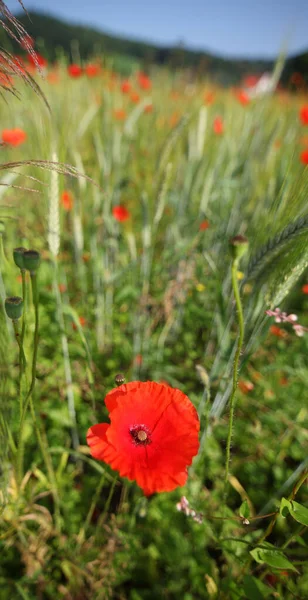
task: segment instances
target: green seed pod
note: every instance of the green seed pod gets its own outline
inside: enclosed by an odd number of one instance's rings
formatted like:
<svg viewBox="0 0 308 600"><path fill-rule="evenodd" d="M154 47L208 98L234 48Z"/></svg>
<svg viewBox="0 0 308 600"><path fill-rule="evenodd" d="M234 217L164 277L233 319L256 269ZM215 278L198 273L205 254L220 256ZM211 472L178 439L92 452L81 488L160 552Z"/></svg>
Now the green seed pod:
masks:
<svg viewBox="0 0 308 600"><path fill-rule="evenodd" d="M14 321L19 319L22 315L23 311L23 299L20 297L15 296L13 297L9 297L5 299L5 310L8 317Z"/></svg>
<svg viewBox="0 0 308 600"><path fill-rule="evenodd" d="M24 252L23 256L24 268L29 271L34 272L39 268L41 257L40 258L40 253L34 250L29 250Z"/></svg>
<svg viewBox="0 0 308 600"><path fill-rule="evenodd" d="M24 252L26 252L26 248L22 247L18 247L13 250L13 256L15 264L22 270L25 268L24 265Z"/></svg>
<svg viewBox="0 0 308 600"><path fill-rule="evenodd" d="M233 259L238 260L245 254L248 248L249 243L247 238L246 237L241 235L238 235L230 239L229 243L231 254L233 258Z"/></svg>
<svg viewBox="0 0 308 600"><path fill-rule="evenodd" d="M125 382L125 376L122 374L117 374L115 378L115 382L117 386L120 386L124 384Z"/></svg>

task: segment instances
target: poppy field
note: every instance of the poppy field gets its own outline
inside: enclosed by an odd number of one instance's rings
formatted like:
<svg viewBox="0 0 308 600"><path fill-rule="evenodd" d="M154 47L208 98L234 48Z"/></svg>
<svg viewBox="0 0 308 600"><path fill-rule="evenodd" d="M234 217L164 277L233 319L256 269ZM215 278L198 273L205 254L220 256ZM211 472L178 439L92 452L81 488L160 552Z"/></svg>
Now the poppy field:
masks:
<svg viewBox="0 0 308 600"><path fill-rule="evenodd" d="M222 89L205 80L191 81L187 73L159 68L121 76L108 61L67 65L63 57L57 65L48 65L39 54L25 63L16 58L17 68L31 74L31 86L14 77L14 67L0 76L5 98L1 102L0 227L0 352L1 356L0 419L0 595L1 599L126 600L219 600L303 599L308 597L307 477L308 421L307 393L308 223L308 97L306 88L256 95L248 78L238 89Z"/></svg>

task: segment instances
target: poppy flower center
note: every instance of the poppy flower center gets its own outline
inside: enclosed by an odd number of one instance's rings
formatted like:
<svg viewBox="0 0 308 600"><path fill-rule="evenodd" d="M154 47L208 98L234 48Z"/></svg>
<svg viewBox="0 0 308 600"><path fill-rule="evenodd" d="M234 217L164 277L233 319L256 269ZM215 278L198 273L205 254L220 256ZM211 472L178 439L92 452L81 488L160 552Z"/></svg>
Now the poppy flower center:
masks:
<svg viewBox="0 0 308 600"><path fill-rule="evenodd" d="M130 428L130 434L133 440L134 445L147 445L151 443L150 432L146 426L142 424L143 425L135 425L131 427Z"/></svg>

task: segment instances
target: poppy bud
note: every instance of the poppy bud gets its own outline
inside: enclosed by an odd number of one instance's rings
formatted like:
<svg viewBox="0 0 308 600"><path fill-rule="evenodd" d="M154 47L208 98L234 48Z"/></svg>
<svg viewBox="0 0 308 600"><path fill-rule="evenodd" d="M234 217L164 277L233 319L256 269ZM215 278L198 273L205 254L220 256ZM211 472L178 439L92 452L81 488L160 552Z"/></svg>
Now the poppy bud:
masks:
<svg viewBox="0 0 308 600"><path fill-rule="evenodd" d="M115 380L115 384L118 386L120 386L124 384L125 382L125 378L123 374L120 373L116 375Z"/></svg>
<svg viewBox="0 0 308 600"><path fill-rule="evenodd" d="M28 251L24 251L23 255L24 263L24 268L32 272L34 272L39 268L41 257L40 258L40 253L34 250L26 250Z"/></svg>
<svg viewBox="0 0 308 600"><path fill-rule="evenodd" d="M23 299L20 297L15 296L13 297L9 297L5 299L5 310L8 317L14 321L18 320L22 315L23 311Z"/></svg>
<svg viewBox="0 0 308 600"><path fill-rule="evenodd" d="M229 244L231 253L233 259L238 260L245 254L248 248L248 244L249 244L248 240L245 236L239 235L237 235L229 240Z"/></svg>
<svg viewBox="0 0 308 600"><path fill-rule="evenodd" d="M15 264L22 270L25 269L24 262L24 252L26 252L26 248L22 247L18 247L13 250L13 256Z"/></svg>

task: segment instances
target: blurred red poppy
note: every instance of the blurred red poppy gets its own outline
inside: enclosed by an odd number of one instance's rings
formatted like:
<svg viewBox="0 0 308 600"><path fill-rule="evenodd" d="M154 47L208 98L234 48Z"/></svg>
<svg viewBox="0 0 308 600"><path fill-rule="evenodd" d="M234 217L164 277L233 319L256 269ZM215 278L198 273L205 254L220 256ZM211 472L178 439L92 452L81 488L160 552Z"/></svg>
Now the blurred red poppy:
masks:
<svg viewBox="0 0 308 600"><path fill-rule="evenodd" d="M130 98L133 103L138 103L140 101L140 97L138 93L133 91L130 95Z"/></svg>
<svg viewBox="0 0 308 600"><path fill-rule="evenodd" d="M81 66L76 64L72 64L67 67L68 75L73 78L78 78L82 76L83 72L83 70Z"/></svg>
<svg viewBox="0 0 308 600"><path fill-rule="evenodd" d="M100 65L96 64L89 64L85 66L85 72L88 77L91 78L95 77L99 75L101 71Z"/></svg>
<svg viewBox="0 0 308 600"><path fill-rule="evenodd" d="M247 88L250 88L255 87L258 82L260 78L258 75L247 75L243 80L243 86Z"/></svg>
<svg viewBox="0 0 308 600"><path fill-rule="evenodd" d="M308 295L308 284L304 284L302 287L302 292L307 295Z"/></svg>
<svg viewBox="0 0 308 600"><path fill-rule="evenodd" d="M82 328L86 325L87 321L86 320L83 316L80 316L78 319L79 323ZM77 326L74 322L72 325L72 326L74 330L77 330Z"/></svg>
<svg viewBox="0 0 308 600"><path fill-rule="evenodd" d="M89 428L87 435L87 440L92 456L107 463L122 476L135 481L143 490L146 496L157 492L170 491L185 484L187 479L187 468L198 451L199 446L198 435L200 426L197 412L187 396L177 389L153 382L144 382L135 381L120 386L107 394L105 401L109 413L110 423L99 423Z"/></svg>
<svg viewBox="0 0 308 600"><path fill-rule="evenodd" d="M118 205L113 207L112 212L113 216L117 221L122 222L123 222L129 219L130 218L130 214L128 210L122 205Z"/></svg>
<svg viewBox="0 0 308 600"><path fill-rule="evenodd" d="M300 114L299 112L301 122L305 125L308 125L308 105L304 105L300 110Z"/></svg>
<svg viewBox="0 0 308 600"><path fill-rule="evenodd" d="M204 101L206 105L211 105L214 101L215 97L215 93L213 92L207 92L204 96Z"/></svg>
<svg viewBox="0 0 308 600"><path fill-rule="evenodd" d="M239 90L235 92L235 95L239 103L243 105L244 106L248 105L250 103L250 99L248 95L243 90Z"/></svg>
<svg viewBox="0 0 308 600"><path fill-rule="evenodd" d="M28 48L33 48L35 43L34 40L30 35L26 34L21 40L20 44L23 49L28 50L30 49Z"/></svg>
<svg viewBox="0 0 308 600"><path fill-rule="evenodd" d="M14 128L16 129L6 129L2 131L2 142L5 144L16 147L22 144L26 141L27 135L25 131L19 128Z"/></svg>
<svg viewBox="0 0 308 600"><path fill-rule="evenodd" d="M301 161L304 165L308 165L308 149L304 150L300 155L300 159Z"/></svg>
<svg viewBox="0 0 308 600"><path fill-rule="evenodd" d="M121 89L122 93L127 94L131 91L131 84L128 80L124 80L121 85Z"/></svg>
<svg viewBox="0 0 308 600"><path fill-rule="evenodd" d="M216 135L222 135L224 132L224 124L222 118L218 116L218 117L215 118L213 124L213 130Z"/></svg>
<svg viewBox="0 0 308 600"><path fill-rule="evenodd" d="M61 195L61 203L65 211L71 211L73 207L73 197L70 191L66 190L64 190Z"/></svg>
<svg viewBox="0 0 308 600"><path fill-rule="evenodd" d="M114 112L114 116L116 120L121 121L121 120L125 120L127 115L126 116L126 111L123 109L115 109Z"/></svg>
<svg viewBox="0 0 308 600"><path fill-rule="evenodd" d="M48 63L47 59L46 59L40 54L36 52L32 53L34 54L28 54L28 55L27 59L31 67L37 68L38 67L43 68L47 67Z"/></svg>
<svg viewBox="0 0 308 600"><path fill-rule="evenodd" d="M239 385L239 389L243 392L242 393L246 394L248 393L254 389L254 384L251 382L247 380L239 380L238 387Z"/></svg>
<svg viewBox="0 0 308 600"><path fill-rule="evenodd" d="M141 72L138 75L138 82L141 89L146 90L150 90L152 87L152 83L149 77L145 74Z"/></svg>
<svg viewBox="0 0 308 600"><path fill-rule="evenodd" d="M285 338L287 334L286 331L279 327L275 325L272 325L270 328L270 333L276 337Z"/></svg>
<svg viewBox="0 0 308 600"><path fill-rule="evenodd" d="M199 228L200 229L198 230L203 231L208 229L210 225L208 220L204 220L200 223Z"/></svg>
<svg viewBox="0 0 308 600"><path fill-rule="evenodd" d="M144 109L144 113L147 113L148 114L153 112L153 105L151 104L149 104L145 106Z"/></svg>

